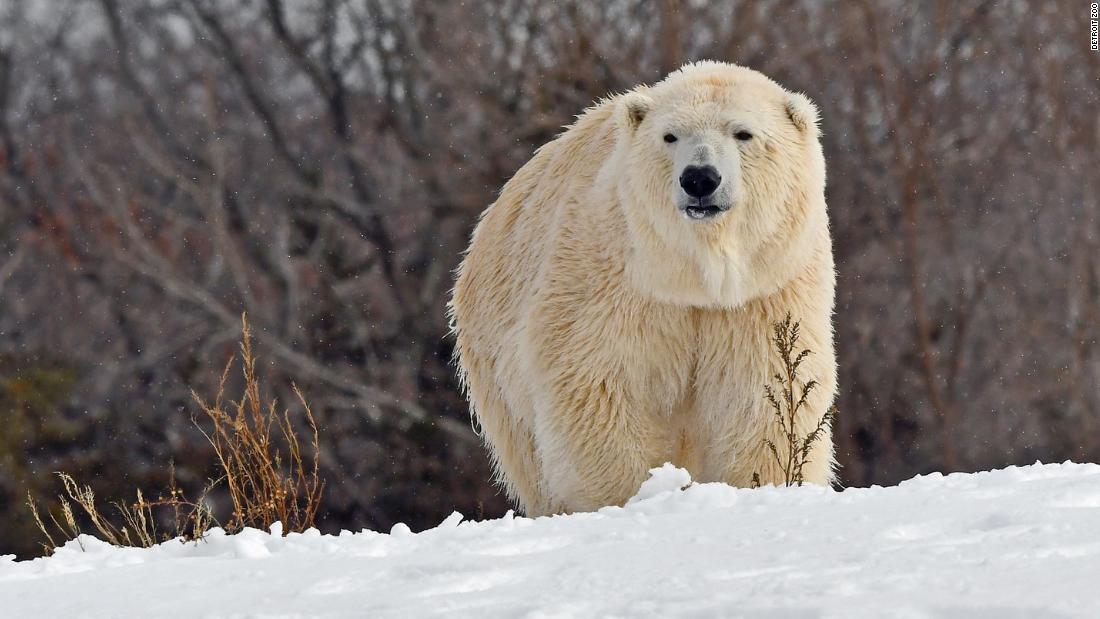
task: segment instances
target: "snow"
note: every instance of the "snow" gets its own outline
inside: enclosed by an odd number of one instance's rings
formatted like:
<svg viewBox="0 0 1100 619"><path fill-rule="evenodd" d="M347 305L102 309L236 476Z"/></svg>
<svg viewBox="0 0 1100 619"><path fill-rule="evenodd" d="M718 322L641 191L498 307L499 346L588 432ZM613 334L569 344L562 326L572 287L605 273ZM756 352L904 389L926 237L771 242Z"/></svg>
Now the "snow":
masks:
<svg viewBox="0 0 1100 619"><path fill-rule="evenodd" d="M435 528L418 534L399 524L388 534L366 531L325 536L315 531L283 537L254 529L230 537L218 530L197 545L170 541L150 549L119 549L89 537L67 544L51 557L18 563L8 556L0 560L0 614L12 617L50 616L263 617L581 617L604 616L939 617L1100 616L1096 586L1100 563L1100 465L1070 464L1015 467L986 473L920 476L894 487L852 488L840 492L819 487L738 489L719 484L691 484L686 472L668 465L656 470L629 504L592 513L534 519L507 516L496 521L466 522L456 513Z"/></svg>

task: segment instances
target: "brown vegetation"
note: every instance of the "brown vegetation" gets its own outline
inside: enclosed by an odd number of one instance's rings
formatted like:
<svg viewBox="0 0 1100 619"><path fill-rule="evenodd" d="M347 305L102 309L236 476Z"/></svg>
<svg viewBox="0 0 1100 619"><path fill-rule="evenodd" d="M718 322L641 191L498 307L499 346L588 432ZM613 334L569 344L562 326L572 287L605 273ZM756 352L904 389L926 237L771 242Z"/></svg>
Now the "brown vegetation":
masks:
<svg viewBox="0 0 1100 619"><path fill-rule="evenodd" d="M305 454L287 408L280 411L276 401L263 404L248 320L242 316L241 362L245 389L240 401L224 403L224 386L234 362L227 363L214 402L207 403L195 393L193 397L209 423L192 418L214 449L218 465L217 475L192 502L177 485L174 465L169 466L168 488L154 500L148 500L139 488L134 503L113 502L114 513L105 512L97 505L95 491L64 472L56 473L64 488L56 508L47 510L44 519L34 498L28 492L27 503L34 522L45 539L40 545L49 554L59 545L78 537L83 531L81 523L91 523L93 534L114 545L147 547L173 538L189 541L201 540L212 525L220 526L228 533L235 533L246 527L267 529L279 521L283 535L312 528L322 501L325 484L319 474L320 445L318 428L303 394L294 388L311 433L310 454ZM223 486L232 504L232 512L222 525L217 518L209 495Z"/></svg>
<svg viewBox="0 0 1100 619"><path fill-rule="evenodd" d="M320 451L317 426L307 401L295 385L294 392L302 407L311 432L312 459L303 455L298 436L291 423L288 409L279 412L277 402L272 400L265 409L261 399L259 381L256 375L251 332L246 318L242 318L243 328L241 355L245 385L244 397L227 408L223 405L224 386L233 362L226 365L215 400L209 404L194 393L194 398L211 423L211 429L202 431L214 449L233 507L233 512L223 528L232 534L247 526L265 529L280 521L284 533L301 532L314 526L325 485L319 475Z"/></svg>
<svg viewBox="0 0 1100 619"><path fill-rule="evenodd" d="M804 481L803 468L810 460L812 448L823 438L823 434L836 418L836 407L832 406L823 414L813 429L803 435L799 433L796 423L799 412L804 409L808 397L818 385L816 380L803 381L799 374L799 369L804 359L812 353L809 349L797 349L800 332L800 323L793 322L789 313L785 319L773 325L773 343L780 360L781 370L773 376L774 385L765 385L765 397L773 411L774 418L784 443L781 447L768 438L764 441L778 468L783 473L785 486L802 485ZM754 475L753 486L760 486L759 475Z"/></svg>
<svg viewBox="0 0 1100 619"><path fill-rule="evenodd" d="M188 500L184 492L175 485L174 472L172 467L168 490L154 500L147 500L140 489L136 491L136 499L132 504L121 501L112 503L115 517L103 512L97 503L94 490L89 486L80 484L64 472L56 473L63 485L63 494L59 495L57 510L49 509L44 520L35 499L28 493L27 504L34 522L45 540L40 543L44 552L49 555L59 546L79 537L83 532L81 521L91 522L93 534L113 545L124 546L149 547L161 542L177 538L186 541L201 540L215 520L205 499L212 486L207 486L195 501ZM166 527L157 523L165 520L169 523ZM73 509L73 503L79 508L79 512Z"/></svg>

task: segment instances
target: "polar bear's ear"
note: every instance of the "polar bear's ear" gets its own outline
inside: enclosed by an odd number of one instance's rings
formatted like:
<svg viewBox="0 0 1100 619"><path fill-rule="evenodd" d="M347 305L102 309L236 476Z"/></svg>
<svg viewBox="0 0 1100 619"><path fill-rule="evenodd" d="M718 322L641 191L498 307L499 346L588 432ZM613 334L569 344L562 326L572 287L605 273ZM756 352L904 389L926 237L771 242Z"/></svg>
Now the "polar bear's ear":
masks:
<svg viewBox="0 0 1100 619"><path fill-rule="evenodd" d="M622 110L621 114L627 128L634 130L639 126L653 106L653 101L648 95L635 91L624 95L622 99Z"/></svg>
<svg viewBox="0 0 1100 619"><path fill-rule="evenodd" d="M819 114L817 106L806 96L800 93L788 93L785 103L785 110L788 117L799 131L813 135L817 134L818 130Z"/></svg>

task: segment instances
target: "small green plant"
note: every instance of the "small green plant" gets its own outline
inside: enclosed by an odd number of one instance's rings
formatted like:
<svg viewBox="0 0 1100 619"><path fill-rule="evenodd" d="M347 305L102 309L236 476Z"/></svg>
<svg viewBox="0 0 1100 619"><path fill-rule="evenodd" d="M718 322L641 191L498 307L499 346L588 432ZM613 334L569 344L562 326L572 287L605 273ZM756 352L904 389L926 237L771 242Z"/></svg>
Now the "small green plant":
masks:
<svg viewBox="0 0 1100 619"><path fill-rule="evenodd" d="M812 353L809 349L798 350L798 342L800 335L800 324L793 321L789 312L783 320L773 325L773 344L780 359L781 369L773 377L773 384L765 386L765 397L772 410L783 443L782 448L766 437L764 442L783 476L784 486L801 486L804 480L803 469L810 460L810 452L817 441L821 440L824 433L835 417L837 408L833 406L822 416L814 429L804 436L798 436L795 423L799 412L805 407L807 399L818 385L816 380L802 381L799 375L800 364ZM752 483L753 487L760 487L760 473L754 473Z"/></svg>

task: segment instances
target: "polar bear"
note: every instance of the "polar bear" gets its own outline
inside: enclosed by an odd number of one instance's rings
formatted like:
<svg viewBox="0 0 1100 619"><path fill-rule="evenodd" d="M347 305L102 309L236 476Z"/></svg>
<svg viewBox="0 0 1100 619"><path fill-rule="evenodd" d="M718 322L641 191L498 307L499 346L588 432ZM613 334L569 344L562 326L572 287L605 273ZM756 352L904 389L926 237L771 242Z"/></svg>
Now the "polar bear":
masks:
<svg viewBox="0 0 1100 619"><path fill-rule="evenodd" d="M762 483L781 483L784 477L764 445L765 438L784 446L763 392L780 363L771 348L772 325L789 313L802 325L802 344L813 351L800 372L820 383L795 423L802 435L814 428L830 406L836 393L836 368L831 319L836 281L824 194L825 172L816 107L806 96L786 90L761 73L731 63L701 62L684 66L656 84L606 99L583 112L560 136L537 150L480 218L461 264L449 309L459 372L500 482L518 507L530 516L595 509L625 503L652 468L668 461L689 470L694 479L748 487L757 472ZM834 466L831 432L827 427L803 472L807 483L831 484Z"/></svg>

